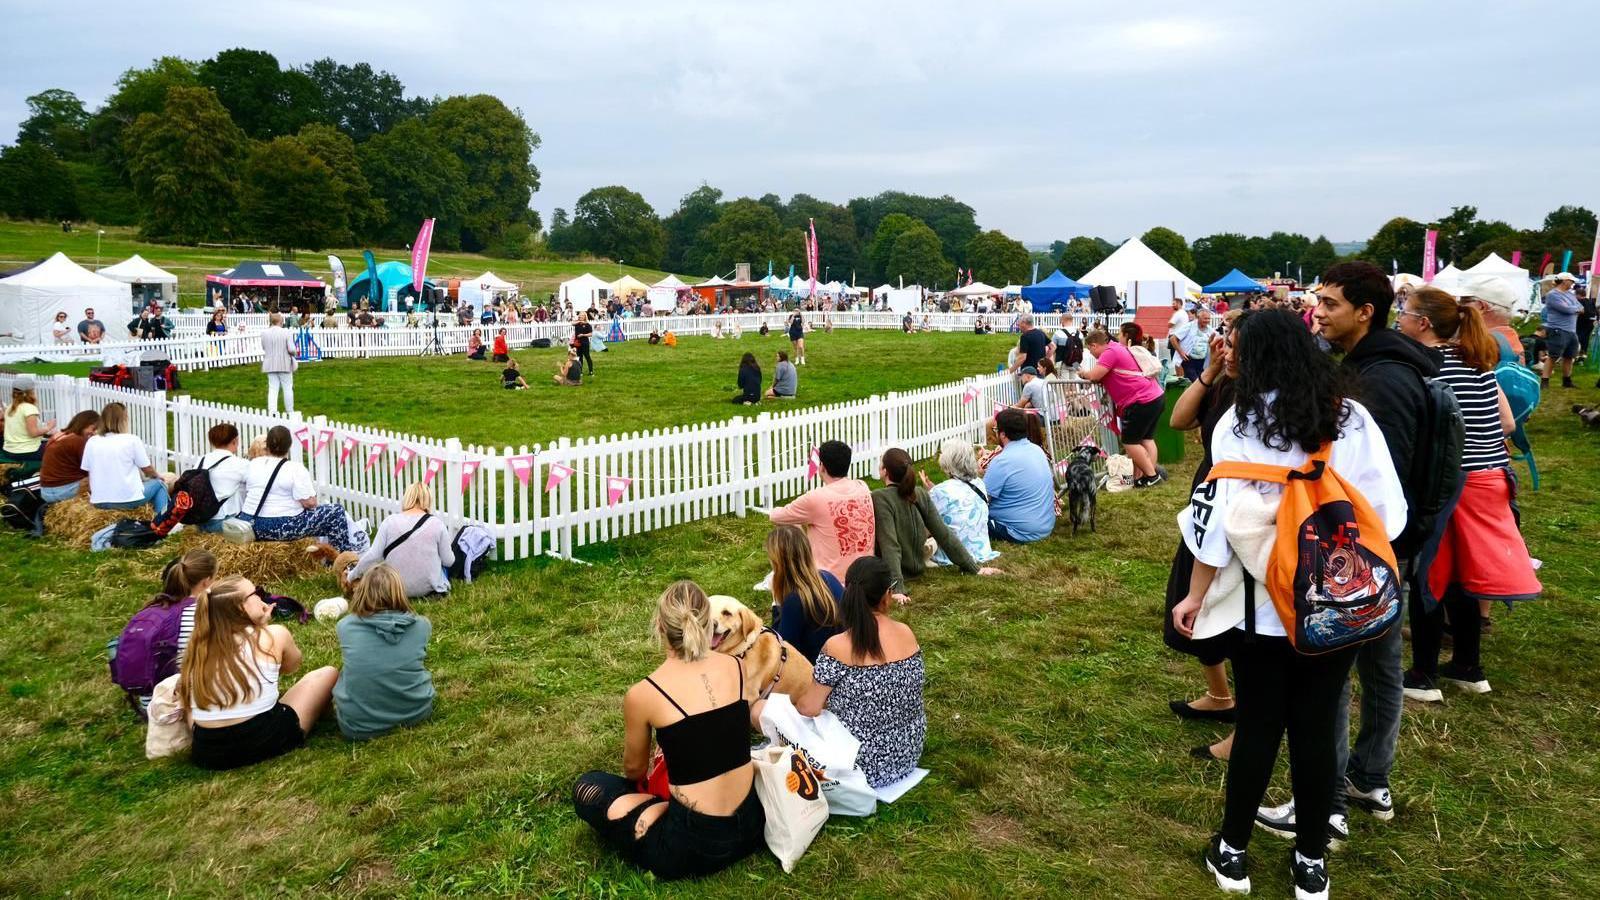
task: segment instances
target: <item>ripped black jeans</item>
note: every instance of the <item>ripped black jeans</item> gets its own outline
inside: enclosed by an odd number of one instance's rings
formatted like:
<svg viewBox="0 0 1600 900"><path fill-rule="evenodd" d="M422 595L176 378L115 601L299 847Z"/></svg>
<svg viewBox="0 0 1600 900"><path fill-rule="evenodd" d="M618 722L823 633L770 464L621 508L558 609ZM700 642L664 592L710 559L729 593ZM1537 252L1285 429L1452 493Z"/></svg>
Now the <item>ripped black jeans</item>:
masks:
<svg viewBox="0 0 1600 900"><path fill-rule="evenodd" d="M615 774L590 771L579 778L574 788L573 800L576 814L594 828L601 841L639 867L665 880L704 876L723 870L763 846L765 817L753 783L747 797L730 816L711 816L693 810L676 800L646 800L619 819L610 819L606 813L617 798L640 792L636 784ZM646 809L665 802L668 810L640 837L635 836L636 821Z"/></svg>

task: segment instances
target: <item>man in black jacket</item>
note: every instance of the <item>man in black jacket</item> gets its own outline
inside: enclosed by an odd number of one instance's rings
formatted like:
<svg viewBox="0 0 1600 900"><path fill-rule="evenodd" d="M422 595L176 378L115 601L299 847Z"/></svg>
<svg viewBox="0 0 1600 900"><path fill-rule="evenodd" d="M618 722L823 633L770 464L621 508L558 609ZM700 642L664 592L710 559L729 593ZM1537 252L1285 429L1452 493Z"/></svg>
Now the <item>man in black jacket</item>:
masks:
<svg viewBox="0 0 1600 900"><path fill-rule="evenodd" d="M1342 366L1356 378L1360 401L1370 411L1383 434L1395 469L1405 490L1408 507L1414 508L1412 491L1416 480L1413 469L1425 423L1428 398L1425 379L1438 375L1439 357L1387 324L1395 296L1387 275L1365 261L1334 264L1322 277L1314 317L1322 337L1344 353ZM1352 752L1346 739L1339 740L1338 753L1342 784L1337 785L1329 828L1332 841L1348 839L1347 810L1351 801L1385 822L1395 813L1388 779L1394 763L1404 696L1402 637L1398 622L1383 637L1361 644L1354 667L1362 687L1360 728ZM1418 535L1415 516L1408 515L1408 526L1392 544L1408 592L1416 556L1426 535ZM1292 835L1295 821L1292 803L1259 811L1257 820L1266 830ZM1348 736L1350 689L1347 683L1340 703L1336 733Z"/></svg>

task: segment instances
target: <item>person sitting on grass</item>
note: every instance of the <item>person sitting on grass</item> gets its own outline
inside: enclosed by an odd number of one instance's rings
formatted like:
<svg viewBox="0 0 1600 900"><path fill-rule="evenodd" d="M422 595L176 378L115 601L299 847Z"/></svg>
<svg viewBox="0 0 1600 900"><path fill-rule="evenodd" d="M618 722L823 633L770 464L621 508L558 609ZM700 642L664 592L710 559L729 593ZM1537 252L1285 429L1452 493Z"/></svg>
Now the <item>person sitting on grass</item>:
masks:
<svg viewBox="0 0 1600 900"><path fill-rule="evenodd" d="M195 596L210 586L217 572L217 561L213 554L196 548L169 562L162 572L162 590L145 605L144 610L153 607L169 608L176 606L181 607L179 631L169 667L158 667L153 679L157 683L177 673L195 627ZM151 698L151 694L141 693L138 702L142 710L148 710ZM120 636L112 642L113 649L120 640Z"/></svg>
<svg viewBox="0 0 1600 900"><path fill-rule="evenodd" d="M279 756L301 746L319 718L327 711L339 672L335 667L323 667L307 673L291 689L281 692L281 678L298 670L304 657L287 627L271 622L272 609L254 584L241 576L228 576L197 592L194 632L183 657L177 695L193 720L192 761L202 769L221 770L239 768Z"/></svg>
<svg viewBox="0 0 1600 900"><path fill-rule="evenodd" d="M774 628L782 639L794 646L808 661L814 662L824 643L843 629L839 603L843 595L843 585L832 573L818 568L804 532L796 526L780 525L769 532L764 546L772 569L770 584L773 596L780 599L774 603Z"/></svg>
<svg viewBox="0 0 1600 900"><path fill-rule="evenodd" d="M510 360L506 329L500 328L494 338L492 352L494 362L504 363Z"/></svg>
<svg viewBox="0 0 1600 900"><path fill-rule="evenodd" d="M524 390L528 388L528 384L520 373L519 365L513 357L507 360L506 367L502 372L502 387L507 390Z"/></svg>
<svg viewBox="0 0 1600 900"><path fill-rule="evenodd" d="M97 508L109 510L132 510L148 504L153 508L154 518L160 518L170 505L167 484L152 465L145 447L139 437L128 433L129 421L126 406L115 401L102 408L99 430L85 442L81 465L88 477L91 504Z"/></svg>
<svg viewBox="0 0 1600 900"><path fill-rule="evenodd" d="M872 555L875 541L875 521L870 489L862 481L848 477L852 453L850 446L840 441L826 441L818 448L819 474L823 483L786 505L772 509L768 515L774 524L804 525L818 565L841 579L851 563L858 557Z"/></svg>
<svg viewBox="0 0 1600 900"><path fill-rule="evenodd" d="M959 438L949 438L941 446L938 461L947 478L935 486L924 473L921 478L930 500L950 532L962 545L975 563L981 564L998 557L999 553L993 550L988 531L989 504L972 443ZM929 561L933 565L951 565L952 561L942 548L936 550Z"/></svg>
<svg viewBox="0 0 1600 900"><path fill-rule="evenodd" d="M339 620L337 628L343 666L332 694L340 730L350 740L365 740L378 737L398 727L413 725L432 716L435 692L432 678L424 664L432 628L429 618L415 614L407 599L407 585L398 570L381 562L365 573L354 592L348 614Z"/></svg>
<svg viewBox="0 0 1600 900"><path fill-rule="evenodd" d="M1053 531L1056 519L1055 508L1054 480L1049 459L1042 448L1029 439L1029 417L1020 410L1008 407L995 416L1001 450L988 461L984 481L989 501L989 532L991 539L1025 543L1043 539Z"/></svg>
<svg viewBox="0 0 1600 900"><path fill-rule="evenodd" d="M313 478L302 464L287 459L293 442L288 427L276 425L266 435L266 455L252 459L246 474L243 509L238 518L251 523L256 541L291 541L308 537L319 539L338 551L365 551L369 544L365 530L352 527L345 510L337 504L319 504Z"/></svg>
<svg viewBox="0 0 1600 900"><path fill-rule="evenodd" d="M925 488L917 483L917 473L907 452L898 447L887 450L882 457L878 476L886 486L872 492L877 554L888 565L896 602L908 602L906 581L924 572L927 555L926 543L930 534L936 545L966 574L998 575L999 570L979 567L960 541L950 532L934 507Z"/></svg>
<svg viewBox="0 0 1600 900"><path fill-rule="evenodd" d="M552 381L558 386L580 386L582 382L582 364L575 347L569 347L566 359L558 362Z"/></svg>
<svg viewBox="0 0 1600 900"><path fill-rule="evenodd" d="M747 352L742 356L737 377L740 393L732 398L733 404L751 405L758 404L761 399L761 390L762 376L760 368L753 353Z"/></svg>
<svg viewBox="0 0 1600 900"><path fill-rule="evenodd" d="M756 791L749 744L750 706L744 698L744 673L740 659L710 651L711 609L705 592L693 581L680 581L669 586L659 599L651 628L667 656L654 672L630 688L623 701L624 746L622 775L593 771L581 775L573 789L575 814L593 828L603 843L632 863L663 880L709 875L726 868L762 847L765 815ZM661 747L669 783L669 799L663 800L642 790L651 762L652 733Z"/></svg>
<svg viewBox="0 0 1600 900"><path fill-rule="evenodd" d="M353 589L369 571L385 564L402 576L405 596L412 598L448 593L450 586L446 571L455 561L451 531L444 519L433 515L431 509L434 499L430 486L414 481L405 490L401 511L384 520L370 546L355 562L347 578ZM350 563L350 556L345 554L344 563Z"/></svg>
<svg viewBox="0 0 1600 900"><path fill-rule="evenodd" d="M798 381L797 370L789 359L788 352L779 350L777 354L777 360L774 372L774 381L765 396L776 399L792 399L796 397Z"/></svg>
<svg viewBox="0 0 1600 900"><path fill-rule="evenodd" d="M486 349L482 338L481 329L474 329L468 339L466 356L469 360L482 361L485 359Z"/></svg>

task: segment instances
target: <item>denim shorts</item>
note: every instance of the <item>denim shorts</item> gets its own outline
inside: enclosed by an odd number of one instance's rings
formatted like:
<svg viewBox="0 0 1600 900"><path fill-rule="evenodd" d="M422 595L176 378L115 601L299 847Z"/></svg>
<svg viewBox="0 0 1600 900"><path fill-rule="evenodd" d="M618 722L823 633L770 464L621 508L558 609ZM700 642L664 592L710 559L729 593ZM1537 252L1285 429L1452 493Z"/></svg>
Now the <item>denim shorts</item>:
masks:
<svg viewBox="0 0 1600 900"><path fill-rule="evenodd" d="M1571 331L1549 328L1546 340L1546 350L1551 359L1575 359L1580 350L1577 334Z"/></svg>

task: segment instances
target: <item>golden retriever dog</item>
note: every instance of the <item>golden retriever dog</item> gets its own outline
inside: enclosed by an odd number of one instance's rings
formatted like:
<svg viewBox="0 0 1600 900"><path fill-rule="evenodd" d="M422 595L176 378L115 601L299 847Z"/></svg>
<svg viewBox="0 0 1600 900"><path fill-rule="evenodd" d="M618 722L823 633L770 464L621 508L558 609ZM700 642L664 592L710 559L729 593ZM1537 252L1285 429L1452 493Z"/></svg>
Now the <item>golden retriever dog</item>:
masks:
<svg viewBox="0 0 1600 900"><path fill-rule="evenodd" d="M711 606L712 634L711 646L714 651L742 658L744 664L745 698L752 702L772 693L783 693L795 697L812 683L813 666L799 651L764 626L759 617L734 597L723 595L713 595L708 598Z"/></svg>
<svg viewBox="0 0 1600 900"><path fill-rule="evenodd" d="M353 551L337 551L329 544L319 541L307 543L305 550L307 555L333 568L342 595L347 599L351 599L356 582L351 581L348 577L349 570L354 567L362 555Z"/></svg>

